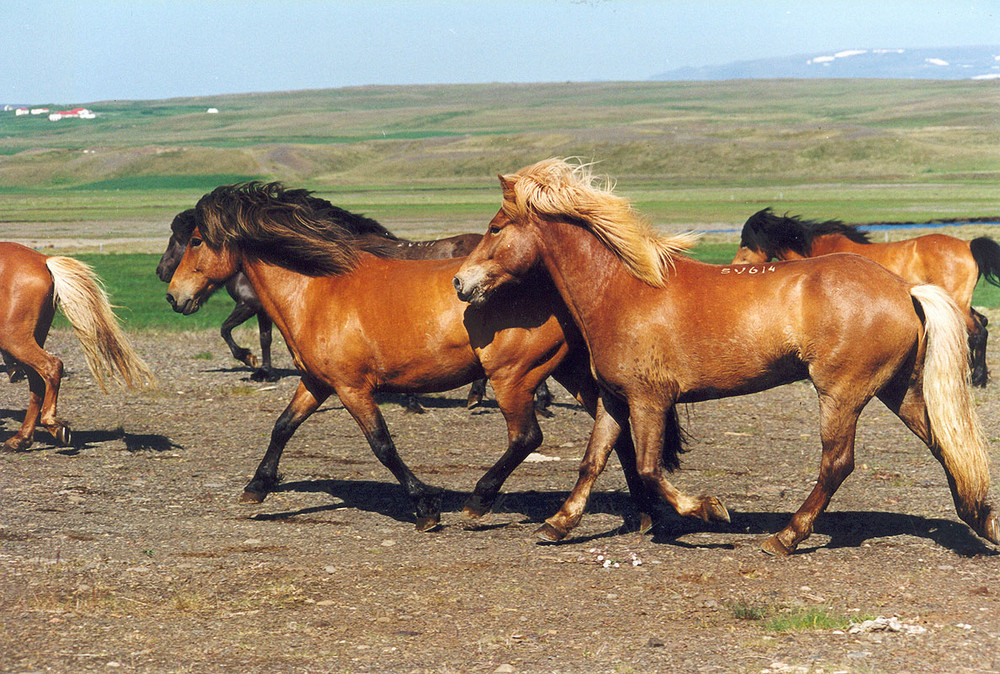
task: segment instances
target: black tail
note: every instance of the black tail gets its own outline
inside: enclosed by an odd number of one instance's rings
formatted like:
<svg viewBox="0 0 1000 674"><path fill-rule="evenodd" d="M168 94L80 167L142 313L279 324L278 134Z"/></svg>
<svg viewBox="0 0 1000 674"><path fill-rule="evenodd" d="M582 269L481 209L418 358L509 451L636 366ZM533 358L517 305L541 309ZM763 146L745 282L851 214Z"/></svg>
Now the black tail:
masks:
<svg viewBox="0 0 1000 674"><path fill-rule="evenodd" d="M969 242L971 253L979 268L980 274L993 285L1000 286L1000 244L987 237L979 237Z"/></svg>

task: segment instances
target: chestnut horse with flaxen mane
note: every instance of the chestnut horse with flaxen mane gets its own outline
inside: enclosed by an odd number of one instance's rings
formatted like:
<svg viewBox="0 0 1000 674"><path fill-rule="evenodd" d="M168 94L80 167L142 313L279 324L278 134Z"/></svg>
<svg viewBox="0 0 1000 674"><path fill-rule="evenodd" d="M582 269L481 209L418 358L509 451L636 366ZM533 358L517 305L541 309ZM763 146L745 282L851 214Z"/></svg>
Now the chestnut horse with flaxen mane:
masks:
<svg viewBox="0 0 1000 674"><path fill-rule="evenodd" d="M422 483L401 460L373 395L377 392L417 393L449 390L487 375L508 428L508 450L477 484L465 507L465 514L477 518L489 511L506 477L543 440L534 411L533 392L551 373L594 414L597 394L580 337L555 290L544 282L532 296L505 297L473 309L456 298L451 281L463 260L398 260L369 254L356 237L304 209L283 204L279 192L267 198L256 185L222 186L200 200L196 209L196 226L169 285L167 299L176 311L190 315L212 291L240 272L246 275L264 309L281 332L302 377L290 404L275 423L268 448L242 498L258 503L278 484L277 469L282 451L298 426L334 392L357 422L378 459L394 474L414 504L418 530L433 528L440 520L441 490ZM623 438L620 455L633 495L642 501L642 485L637 479L631 440ZM643 513L649 513L646 502L638 503Z"/></svg>
<svg viewBox="0 0 1000 674"><path fill-rule="evenodd" d="M2 242L0 246L0 349L12 382L22 374L29 380L30 398L24 421L19 431L4 442L3 449L23 450L32 445L36 424L43 426L60 445L71 444L71 433L67 424L56 416L57 398L63 371L62 361L43 349L57 306L61 307L82 345L90 371L103 391L109 378L132 389L153 381L153 375L125 338L104 292L90 267L72 257L48 256L16 243Z"/></svg>
<svg viewBox="0 0 1000 674"><path fill-rule="evenodd" d="M815 221L789 215L779 216L766 208L749 217L742 230L740 245L732 264L759 264L773 259L789 260L835 253L854 253L873 260L892 272L913 283L929 283L945 288L965 314L971 352L972 384L985 387L989 377L986 361L987 317L971 308L972 293L981 275L991 284L1000 286L1000 244L985 236L968 241L937 233L899 241L879 243L872 242L866 232L837 220Z"/></svg>
<svg viewBox="0 0 1000 674"><path fill-rule="evenodd" d="M665 424L676 404L751 393L805 378L811 380L819 394L822 455L819 475L813 490L785 528L762 543L768 554L790 554L812 531L814 522L854 466L855 429L861 410L876 395L926 444L944 468L959 516L982 537L998 543L1000 527L988 499L989 460L970 397L964 318L950 296L936 286L910 284L870 260L854 255L834 255L741 268L705 264L679 254L694 242L694 236L660 236L607 186L595 185L588 168L553 158L501 178L503 201L483 240L462 265L454 281L459 296L478 307L506 285L540 269L551 278L586 341L602 392L597 418L575 488L561 509L538 530L545 539L561 540L580 521L591 489L625 423L631 422L640 477L681 514L726 521L728 514L717 500L686 496L668 482L661 468L665 434L678 432Z"/></svg>

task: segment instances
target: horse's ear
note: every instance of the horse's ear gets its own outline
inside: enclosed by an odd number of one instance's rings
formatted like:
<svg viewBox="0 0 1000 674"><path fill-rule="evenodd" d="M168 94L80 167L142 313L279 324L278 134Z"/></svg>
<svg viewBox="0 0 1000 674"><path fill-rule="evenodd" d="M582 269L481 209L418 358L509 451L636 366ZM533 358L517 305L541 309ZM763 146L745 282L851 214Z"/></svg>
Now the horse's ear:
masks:
<svg viewBox="0 0 1000 674"><path fill-rule="evenodd" d="M499 174L498 175L499 179L505 200L514 201L514 195L515 179Z"/></svg>

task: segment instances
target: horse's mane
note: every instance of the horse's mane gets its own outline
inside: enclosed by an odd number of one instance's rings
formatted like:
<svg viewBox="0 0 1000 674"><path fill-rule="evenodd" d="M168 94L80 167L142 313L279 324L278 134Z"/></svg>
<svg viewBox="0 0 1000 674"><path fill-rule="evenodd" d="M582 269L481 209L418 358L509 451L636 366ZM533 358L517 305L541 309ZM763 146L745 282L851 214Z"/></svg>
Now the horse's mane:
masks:
<svg viewBox="0 0 1000 674"><path fill-rule="evenodd" d="M277 182L251 182L221 186L199 199L192 222L197 224L205 241L212 247L234 246L252 257L310 275L334 275L352 270L357 262L357 252L363 249L355 240L356 236L368 234L387 239L396 239L391 233L375 221L334 206L325 200L313 197L309 191L300 189L287 189ZM178 224L182 212L173 223Z"/></svg>
<svg viewBox="0 0 1000 674"><path fill-rule="evenodd" d="M633 276L651 285L661 287L666 283L667 272L672 269L674 256L694 246L699 236L693 233L667 236L655 232L649 223L634 210L628 200L613 194L611 182L597 186L589 164L572 164L565 159L553 158L536 163L504 178L505 185L503 209L511 217L524 217L533 212L543 217L556 217L566 219L589 230L620 259Z"/></svg>
<svg viewBox="0 0 1000 674"><path fill-rule="evenodd" d="M846 224L838 220L815 221L795 216L774 214L770 208L766 208L752 215L746 222L741 233L741 246L756 250L771 248L793 251L804 257L808 255L815 238L823 235L839 234L856 243L871 243L868 234L851 225Z"/></svg>

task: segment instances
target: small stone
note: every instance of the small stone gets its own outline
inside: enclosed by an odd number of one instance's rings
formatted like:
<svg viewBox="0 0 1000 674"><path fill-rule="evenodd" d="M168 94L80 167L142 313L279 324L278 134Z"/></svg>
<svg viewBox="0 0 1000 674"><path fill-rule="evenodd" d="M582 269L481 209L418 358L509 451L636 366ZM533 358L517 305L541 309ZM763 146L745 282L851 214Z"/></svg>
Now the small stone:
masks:
<svg viewBox="0 0 1000 674"><path fill-rule="evenodd" d="M510 674L516 672L516 668L510 664L503 664L494 669L494 674Z"/></svg>

